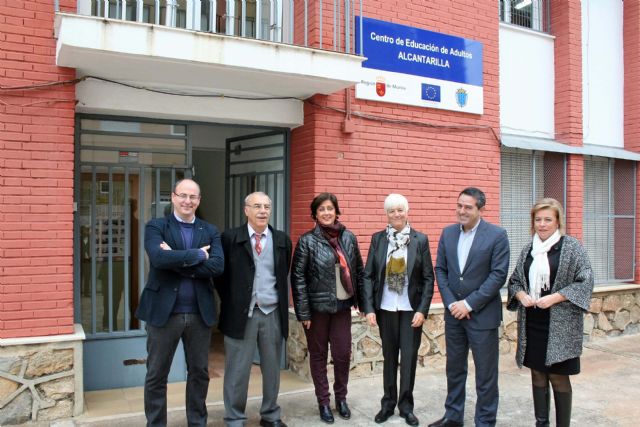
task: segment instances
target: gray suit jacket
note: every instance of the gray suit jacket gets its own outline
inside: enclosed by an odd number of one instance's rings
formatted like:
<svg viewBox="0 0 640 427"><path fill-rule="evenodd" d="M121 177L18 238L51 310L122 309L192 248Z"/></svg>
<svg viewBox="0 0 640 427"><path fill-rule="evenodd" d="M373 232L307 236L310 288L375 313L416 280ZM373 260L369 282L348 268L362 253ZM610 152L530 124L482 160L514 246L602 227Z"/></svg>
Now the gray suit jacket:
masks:
<svg viewBox="0 0 640 427"><path fill-rule="evenodd" d="M445 308L454 302L465 299L472 309L471 319L457 320L445 309L445 322L469 322L469 326L474 329L492 329L498 327L502 319L502 307L500 293L500 288L505 284L508 272L510 255L509 244L506 231L502 228L487 222L481 219L464 268L460 272L457 253L457 248L460 232L460 224L454 224L444 228L439 243L435 271L438 286Z"/></svg>

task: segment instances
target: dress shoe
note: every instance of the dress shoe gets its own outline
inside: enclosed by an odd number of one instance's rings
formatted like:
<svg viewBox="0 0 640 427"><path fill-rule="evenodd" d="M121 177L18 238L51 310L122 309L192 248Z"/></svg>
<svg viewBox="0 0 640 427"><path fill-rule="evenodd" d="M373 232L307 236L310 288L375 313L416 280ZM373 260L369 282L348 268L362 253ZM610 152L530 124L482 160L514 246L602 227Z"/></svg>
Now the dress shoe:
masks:
<svg viewBox="0 0 640 427"><path fill-rule="evenodd" d="M447 417L442 417L442 418L428 425L428 427L462 427L464 423L455 421L445 418Z"/></svg>
<svg viewBox="0 0 640 427"><path fill-rule="evenodd" d="M351 412L348 406L346 401L337 401L336 404L336 409L338 413L338 414L341 418L346 420L350 419L351 415Z"/></svg>
<svg viewBox="0 0 640 427"><path fill-rule="evenodd" d="M411 426L417 426L419 425L419 421L417 417L411 412L406 412L408 413L400 414L401 417L405 419L406 423Z"/></svg>
<svg viewBox="0 0 640 427"><path fill-rule="evenodd" d="M269 421L262 419L260 421L260 426L265 427L287 427L287 426L283 421L279 420L273 421Z"/></svg>
<svg viewBox="0 0 640 427"><path fill-rule="evenodd" d="M394 414L394 410L389 410L381 409L376 415L374 419L376 423L380 424L385 422Z"/></svg>
<svg viewBox="0 0 640 427"><path fill-rule="evenodd" d="M324 422L328 424L333 424L334 422L334 417L332 412L329 406L327 405L319 405L319 409L320 419Z"/></svg>

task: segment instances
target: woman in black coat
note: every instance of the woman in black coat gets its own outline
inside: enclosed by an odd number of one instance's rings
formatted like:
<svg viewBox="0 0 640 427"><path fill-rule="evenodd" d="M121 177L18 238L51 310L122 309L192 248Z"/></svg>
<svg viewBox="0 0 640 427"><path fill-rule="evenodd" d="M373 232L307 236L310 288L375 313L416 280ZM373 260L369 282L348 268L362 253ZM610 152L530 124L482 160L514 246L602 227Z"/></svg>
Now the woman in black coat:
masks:
<svg viewBox="0 0 640 427"><path fill-rule="evenodd" d="M351 355L351 307L357 307L357 290L361 287L363 276L363 263L355 235L349 231L338 220L340 212L336 196L330 193L321 193L312 200L311 207L311 216L316 222L315 227L300 237L293 257L291 278L294 303L297 319L302 322L306 334L310 360L310 368L318 403L321 420L329 424L335 422L330 406L330 395L327 374L328 346L330 342L334 369L334 393L338 414L344 419L349 419L351 414L346 401L348 379Z"/></svg>
<svg viewBox="0 0 640 427"><path fill-rule="evenodd" d="M433 294L434 280L433 268L427 236L410 227L408 220L408 200L400 194L391 194L385 200L384 207L388 220L388 227L372 236L366 265L361 309L365 314L370 326L379 326L384 359L383 370L384 395L381 400L381 409L375 417L375 423L383 423L393 414L396 406L407 424L415 427L420 423L414 413L414 401L413 396L418 350L420 345L422 326L427 316ZM400 354L402 359L400 367L400 387L398 391L397 376Z"/></svg>

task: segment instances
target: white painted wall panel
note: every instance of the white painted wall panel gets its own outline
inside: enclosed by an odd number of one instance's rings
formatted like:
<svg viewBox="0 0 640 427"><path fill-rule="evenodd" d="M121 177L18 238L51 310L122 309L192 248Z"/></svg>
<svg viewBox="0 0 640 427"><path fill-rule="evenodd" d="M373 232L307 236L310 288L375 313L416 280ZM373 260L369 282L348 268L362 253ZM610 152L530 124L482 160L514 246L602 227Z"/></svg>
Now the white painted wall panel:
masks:
<svg viewBox="0 0 640 427"><path fill-rule="evenodd" d="M500 23L499 36L500 81L500 115L501 131L506 133L554 139L554 38L548 35Z"/></svg>
<svg viewBox="0 0 640 427"><path fill-rule="evenodd" d="M624 148L624 100L623 12L623 2L619 0L582 0L583 97L583 121L584 143Z"/></svg>

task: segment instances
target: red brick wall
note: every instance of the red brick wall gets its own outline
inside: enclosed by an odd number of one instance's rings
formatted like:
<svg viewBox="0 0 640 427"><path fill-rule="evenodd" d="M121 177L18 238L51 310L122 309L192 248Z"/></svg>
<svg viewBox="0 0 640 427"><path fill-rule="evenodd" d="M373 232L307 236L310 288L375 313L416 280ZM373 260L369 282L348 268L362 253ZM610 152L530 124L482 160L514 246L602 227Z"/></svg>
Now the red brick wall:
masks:
<svg viewBox="0 0 640 427"><path fill-rule="evenodd" d="M640 74L640 0L625 0L623 4L623 37L624 59L624 92L624 131L625 149L640 152L640 110L640 82L637 78ZM640 250L635 250L635 271L634 277L636 281L640 280ZM636 214L636 248L640 248L640 221ZM636 185L636 212L640 212L640 186ZM640 182L640 168L636 167L636 182Z"/></svg>
<svg viewBox="0 0 640 427"><path fill-rule="evenodd" d="M640 75L640 0L627 0L623 2L623 37L624 59L624 110L625 114L624 119L624 130L625 148L632 151L640 152L640 122L638 119L640 116L640 82L638 78Z"/></svg>
<svg viewBox="0 0 640 427"><path fill-rule="evenodd" d="M477 40L484 45L484 114L477 115L370 101L356 100L351 89L352 110L396 120L405 120L407 124L386 123L353 116L356 131L348 135L341 131L344 114L319 108L307 102L305 106L305 125L293 131L291 149L291 176L292 238L295 243L300 234L312 227L308 204L319 191L331 191L337 195L343 214L340 220L357 235L365 257L371 234L387 225L382 203L389 192L399 192L407 196L410 204L409 218L413 226L430 237L433 260L442 227L455 221L455 201L460 190L466 186L478 186L486 192L488 201L485 218L498 223L500 200L500 145L491 131L480 129L468 132L429 128L418 124L455 125L474 125L499 129L498 60L498 26L497 3L492 0L458 2L415 0L395 3L392 9L385 1L365 1L365 16ZM345 95L343 91L329 96L315 96L311 102L345 110Z"/></svg>
<svg viewBox="0 0 640 427"><path fill-rule="evenodd" d="M555 125L556 139L569 145L578 146L583 144L582 109L582 50L581 27L581 0L551 1L551 32L556 37L554 58L555 64ZM584 201L583 192L583 160L582 156L569 155L567 173L567 198L566 202L567 222L567 233L582 240L583 205Z"/></svg>
<svg viewBox="0 0 640 427"><path fill-rule="evenodd" d="M0 338L64 334L73 332L73 299L72 256L74 128L74 102L75 94L73 86L44 88L38 90L8 91L8 87L63 81L74 78L74 70L61 68L55 65L55 41L52 36L54 14L53 1L19 1L0 4L0 130Z"/></svg>

